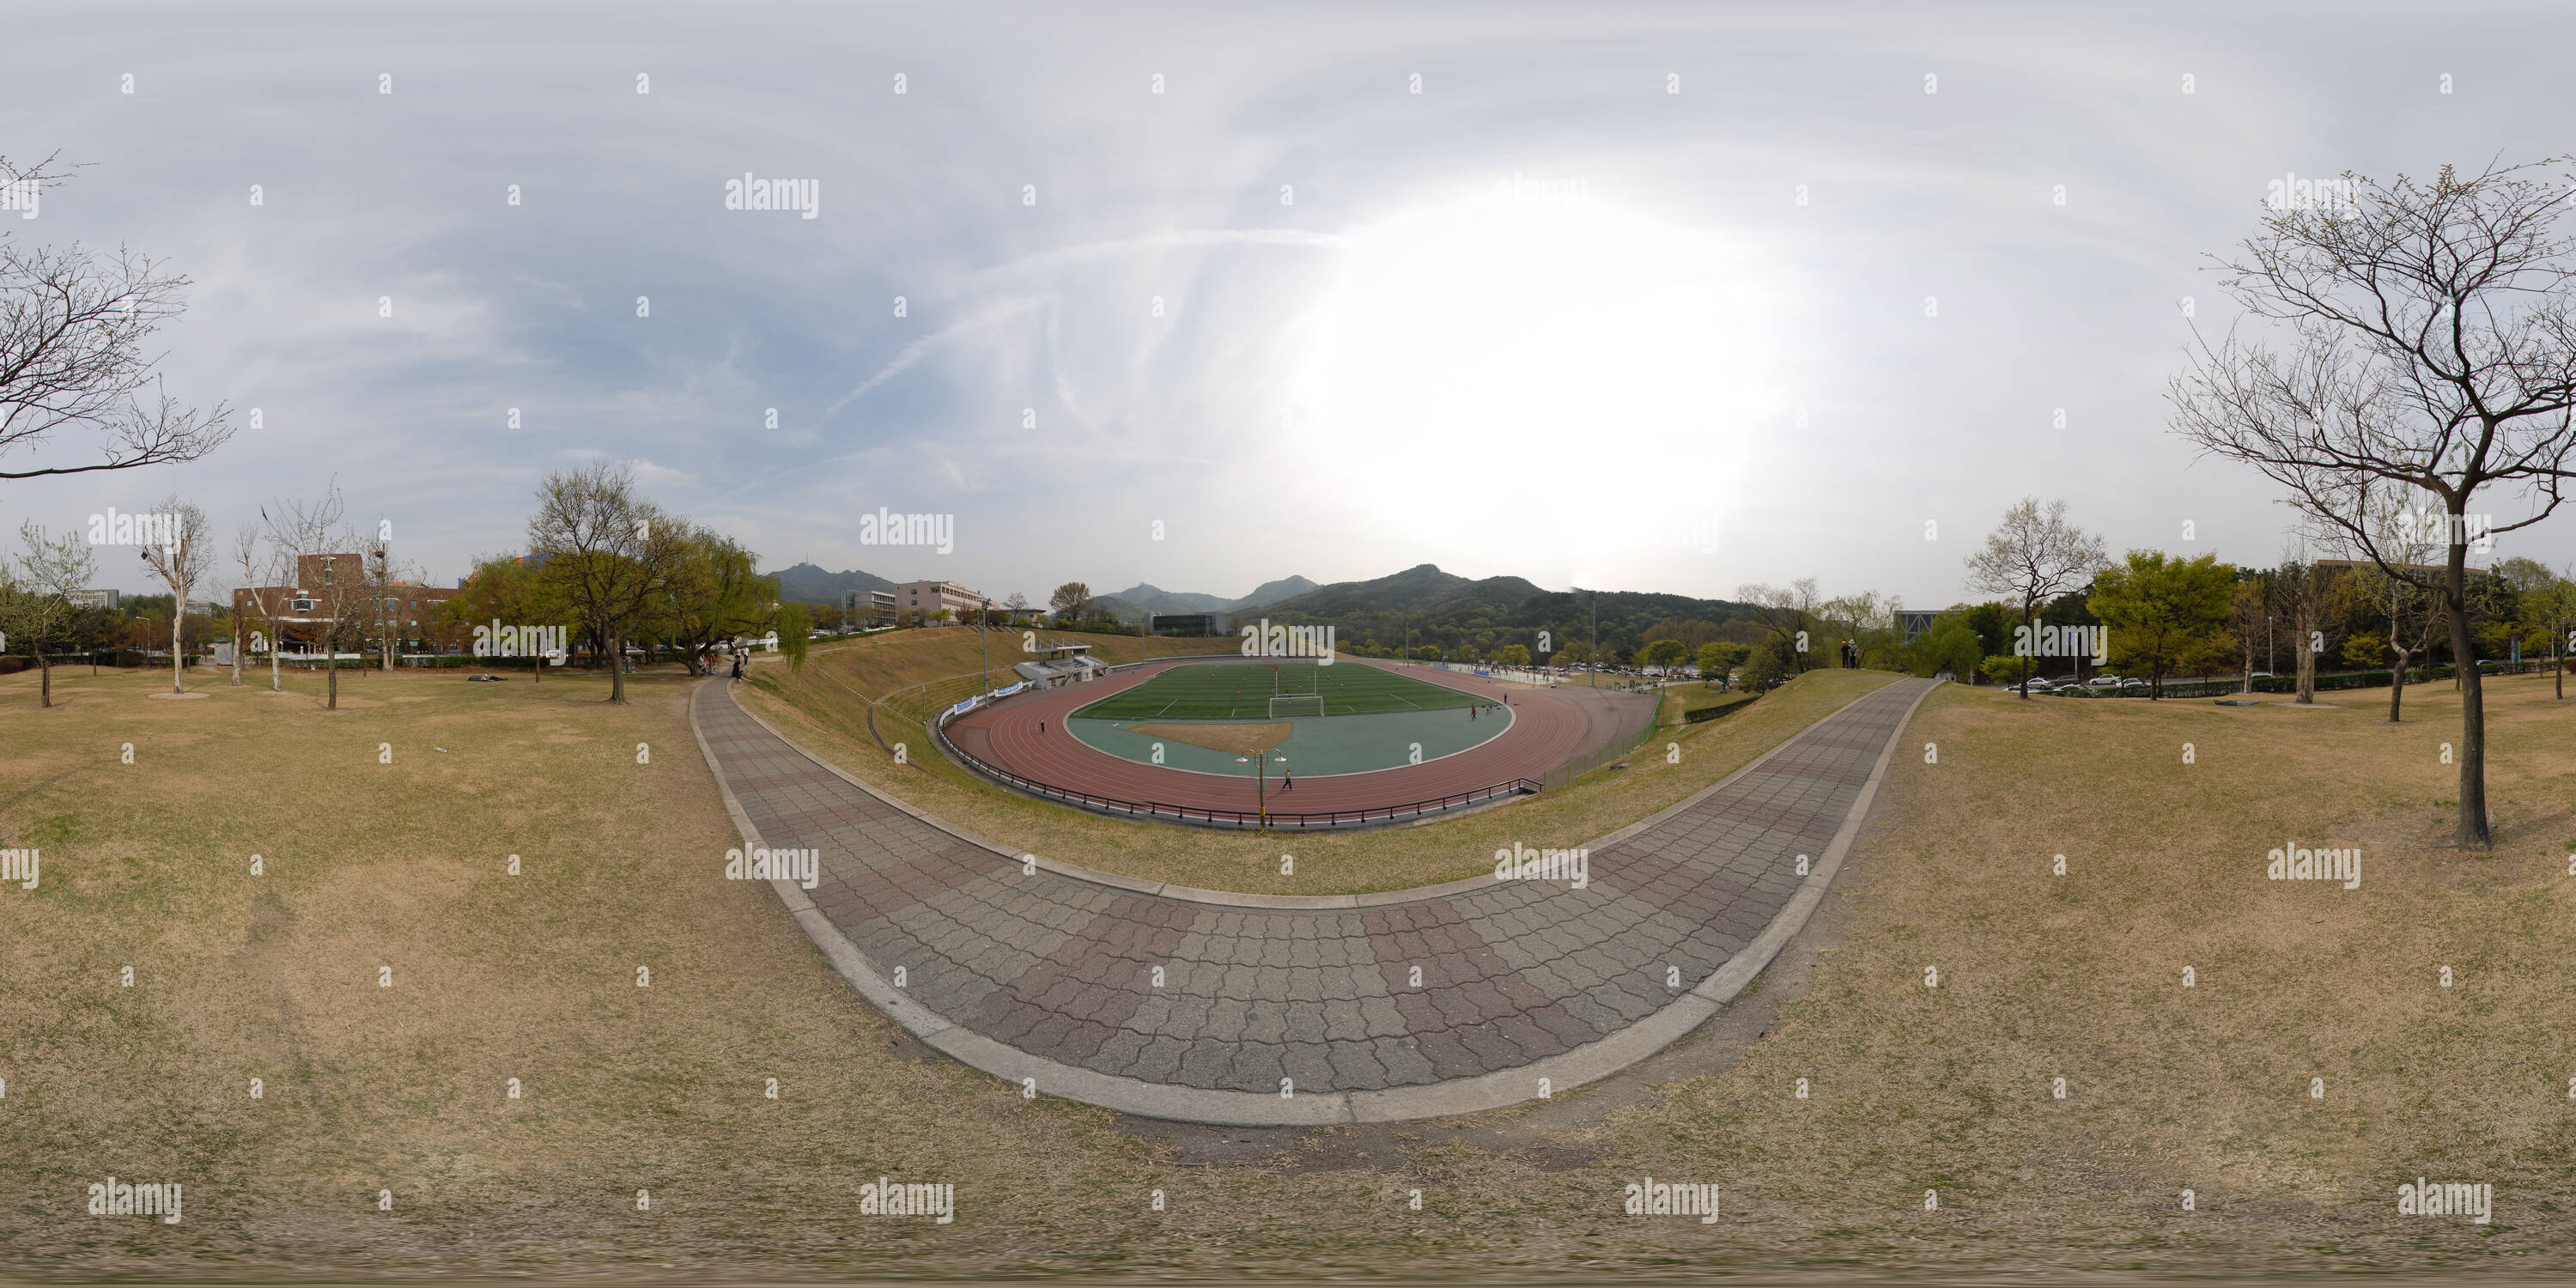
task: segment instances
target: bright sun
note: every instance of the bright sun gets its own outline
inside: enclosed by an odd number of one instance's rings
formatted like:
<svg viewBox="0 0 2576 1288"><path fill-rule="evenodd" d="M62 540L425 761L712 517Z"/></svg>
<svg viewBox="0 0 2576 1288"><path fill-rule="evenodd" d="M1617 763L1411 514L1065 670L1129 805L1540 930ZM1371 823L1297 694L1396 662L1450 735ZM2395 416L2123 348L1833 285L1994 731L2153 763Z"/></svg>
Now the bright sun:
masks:
<svg viewBox="0 0 2576 1288"><path fill-rule="evenodd" d="M1344 479L1439 521L1567 495L1572 488L1655 486L1630 450L1681 450L1694 460L1727 459L1756 416L1767 410L1764 305L1742 256L1710 234L1677 228L1597 202L1496 195L1406 214L1356 232L1340 273L1307 321L1308 347L1294 387L1300 422L1291 437L1373 466ZM1517 461L1540 468L1480 469ZM1458 488L1422 485L1446 477Z"/></svg>

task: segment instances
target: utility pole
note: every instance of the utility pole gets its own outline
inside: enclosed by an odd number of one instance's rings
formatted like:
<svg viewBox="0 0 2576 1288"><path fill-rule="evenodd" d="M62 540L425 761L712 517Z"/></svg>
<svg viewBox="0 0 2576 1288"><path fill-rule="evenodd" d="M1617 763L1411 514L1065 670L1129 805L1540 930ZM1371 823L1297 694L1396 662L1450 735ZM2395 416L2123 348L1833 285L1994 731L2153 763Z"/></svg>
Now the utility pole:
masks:
<svg viewBox="0 0 2576 1288"><path fill-rule="evenodd" d="M990 602L988 597L982 601L982 609L979 615L978 624L983 660L983 691L989 695L991 691L989 668Z"/></svg>
<svg viewBox="0 0 2576 1288"><path fill-rule="evenodd" d="M1588 593L1588 602L1590 613L1590 654L1589 665L1592 687L1598 689L1598 677L1599 655L1597 637L1597 590Z"/></svg>

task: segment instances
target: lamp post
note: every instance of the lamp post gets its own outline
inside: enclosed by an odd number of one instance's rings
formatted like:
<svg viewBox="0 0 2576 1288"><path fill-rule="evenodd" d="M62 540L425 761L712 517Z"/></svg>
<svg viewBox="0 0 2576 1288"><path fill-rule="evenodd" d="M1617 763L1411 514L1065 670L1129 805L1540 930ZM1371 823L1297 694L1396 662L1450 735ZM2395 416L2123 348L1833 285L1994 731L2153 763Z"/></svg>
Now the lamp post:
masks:
<svg viewBox="0 0 2576 1288"><path fill-rule="evenodd" d="M989 614L991 605L989 598L984 598L979 614L978 625L983 661L983 691L989 695L991 691L989 672L989 641L990 629Z"/></svg>

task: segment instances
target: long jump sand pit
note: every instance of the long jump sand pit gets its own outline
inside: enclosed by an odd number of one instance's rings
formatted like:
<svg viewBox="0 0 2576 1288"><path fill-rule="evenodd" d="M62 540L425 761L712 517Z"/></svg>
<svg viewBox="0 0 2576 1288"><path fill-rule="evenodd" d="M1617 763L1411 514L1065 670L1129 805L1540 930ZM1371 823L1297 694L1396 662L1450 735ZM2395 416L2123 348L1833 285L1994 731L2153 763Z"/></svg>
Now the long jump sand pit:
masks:
<svg viewBox="0 0 2576 1288"><path fill-rule="evenodd" d="M1245 755L1267 752L1290 737L1293 727L1289 722L1204 724L1190 723L1153 723L1130 726L1133 732L1149 737L1181 742L1225 753Z"/></svg>

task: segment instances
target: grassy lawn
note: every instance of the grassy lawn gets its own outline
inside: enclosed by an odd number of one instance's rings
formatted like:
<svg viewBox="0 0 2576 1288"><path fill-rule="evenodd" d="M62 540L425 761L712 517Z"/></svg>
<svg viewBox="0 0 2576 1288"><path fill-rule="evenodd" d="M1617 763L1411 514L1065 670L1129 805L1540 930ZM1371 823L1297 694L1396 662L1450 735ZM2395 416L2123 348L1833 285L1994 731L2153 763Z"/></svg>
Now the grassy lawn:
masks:
<svg viewBox="0 0 2576 1288"><path fill-rule="evenodd" d="M958 826L1000 843L1099 870L1201 887L1268 894L1333 894L1409 888L1491 872L1494 851L1518 844L1573 847L1632 823L1708 785L1832 711L1896 677L1876 672L1812 672L1743 713L1709 725L1669 728L1651 745L1574 786L1457 818L1375 832L1251 835L1116 820L1008 793L948 761L933 748L924 725L882 706L876 712L877 735L906 747L908 764L897 766L865 728L865 684L891 669L879 658L849 658L838 646L821 646L800 674L767 662L740 694L749 708L846 772ZM1294 875L1281 876L1280 854L1294 855ZM1666 744L1680 747L1680 764L1667 763Z"/></svg>
<svg viewBox="0 0 2576 1288"><path fill-rule="evenodd" d="M1951 686L1925 703L1836 902L1845 940L1745 1058L1528 1153L1496 1152L1399 1126L1350 1171L1295 1150L1255 1166L1179 1167L1100 1111L1018 1092L915 1048L831 973L764 888L718 879L731 832L686 729L677 682L641 679L627 708L602 707L596 677L479 686L448 675L371 676L344 684L345 715L315 715L317 677L282 698L210 683L206 701L152 701L167 676L58 674L64 709L33 711L32 675L0 678L0 828L44 853L39 889L0 888L0 1266L20 1275L352 1276L399 1271L765 1278L902 1274L1692 1276L1760 1270L2292 1274L2339 1270L2544 1270L2569 1264L2575 1203L2576 953L2576 706L2550 702L2546 676L2491 681L2491 786L2502 839L2492 857L2443 852L2458 704L2442 684L2409 692L2410 723L2391 729L2366 694L2330 710L2140 702L2025 704ZM857 1216L855 1186L879 1175L956 1184L955 1225ZM1725 1185L1722 1222L1620 1216L1620 1186L1644 1177ZM2494 1224L2397 1216L2394 1187L2417 1176L2495 1185ZM2361 888L2264 880L2265 852L2285 840L2364 849ZM183 1224L84 1215L87 1183L183 1181ZM1752 731L1878 676L1813 675L1691 736ZM1680 783L1640 758L1592 790L1630 817ZM943 780L918 768L896 782L932 809ZM1685 741L1694 778L1717 748Z"/></svg>

